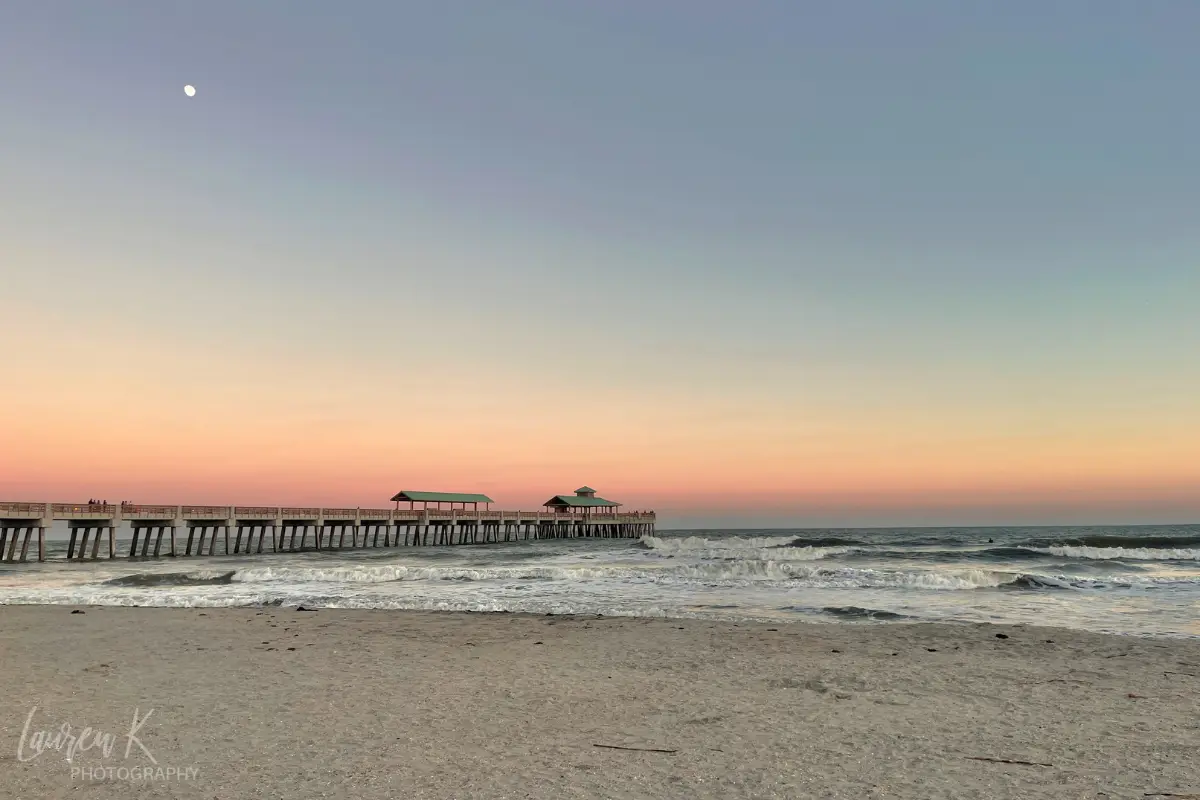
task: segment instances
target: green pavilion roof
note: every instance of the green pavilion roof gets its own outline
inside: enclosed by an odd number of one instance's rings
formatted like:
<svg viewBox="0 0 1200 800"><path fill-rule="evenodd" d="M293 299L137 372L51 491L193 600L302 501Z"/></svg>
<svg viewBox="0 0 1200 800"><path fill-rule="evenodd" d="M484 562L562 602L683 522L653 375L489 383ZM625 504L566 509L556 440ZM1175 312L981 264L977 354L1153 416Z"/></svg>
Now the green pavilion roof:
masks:
<svg viewBox="0 0 1200 800"><path fill-rule="evenodd" d="M582 487L575 490L576 494L582 494L587 493L594 494L596 490L591 488L586 485Z"/></svg>
<svg viewBox="0 0 1200 800"><path fill-rule="evenodd" d="M490 503L495 502L489 497L482 494L415 491L401 491L393 497L391 501L418 502L478 503Z"/></svg>
<svg viewBox="0 0 1200 800"><path fill-rule="evenodd" d="M545 502L544 506L594 507L616 507L621 504L598 497L584 497L576 495L558 495Z"/></svg>

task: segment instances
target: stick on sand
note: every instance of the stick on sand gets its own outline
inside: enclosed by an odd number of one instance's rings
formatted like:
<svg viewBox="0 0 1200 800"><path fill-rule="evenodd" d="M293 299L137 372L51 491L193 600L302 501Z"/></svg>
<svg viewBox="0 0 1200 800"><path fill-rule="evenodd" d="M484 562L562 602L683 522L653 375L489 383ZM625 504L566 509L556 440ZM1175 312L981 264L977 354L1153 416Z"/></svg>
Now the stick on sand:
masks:
<svg viewBox="0 0 1200 800"><path fill-rule="evenodd" d="M673 754L678 751L674 749L648 748L630 747L601 744L594 743L593 746L599 748L619 750L629 751L652 752Z"/></svg>
<svg viewBox="0 0 1200 800"><path fill-rule="evenodd" d="M1053 767L1054 765L1050 764L1000 758L986 757L963 757L969 760L973 760L986 762L997 763L1035 766L1048 767Z"/></svg>

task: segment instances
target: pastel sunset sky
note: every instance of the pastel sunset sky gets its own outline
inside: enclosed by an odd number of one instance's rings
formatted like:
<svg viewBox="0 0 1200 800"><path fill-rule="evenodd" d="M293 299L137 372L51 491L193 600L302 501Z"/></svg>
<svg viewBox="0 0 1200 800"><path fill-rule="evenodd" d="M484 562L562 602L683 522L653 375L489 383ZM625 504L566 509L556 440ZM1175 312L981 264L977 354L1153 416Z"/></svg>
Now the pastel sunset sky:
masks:
<svg viewBox="0 0 1200 800"><path fill-rule="evenodd" d="M634 508L657 508L668 525L841 525L1186 522L1200 516L1200 4L1190 0L933 1L531 0L302 0L14 0L0 8L0 499L384 506L397 489L486 491L504 508L526 508L585 483Z"/></svg>

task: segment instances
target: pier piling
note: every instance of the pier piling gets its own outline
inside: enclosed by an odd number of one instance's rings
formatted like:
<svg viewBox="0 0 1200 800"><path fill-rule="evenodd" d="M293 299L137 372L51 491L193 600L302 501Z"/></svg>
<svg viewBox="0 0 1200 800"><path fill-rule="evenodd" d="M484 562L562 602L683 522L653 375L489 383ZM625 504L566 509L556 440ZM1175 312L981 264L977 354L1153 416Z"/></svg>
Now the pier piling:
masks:
<svg viewBox="0 0 1200 800"><path fill-rule="evenodd" d="M131 529L128 557L134 559L160 558L169 526L169 556L215 556L219 529L226 555L263 554L269 527L272 553L308 551L308 528L313 527L315 550L345 549L346 533L350 533L350 548L373 548L384 547L421 547L580 538L631 538L655 533L654 512L622 512L614 504L578 490L576 497L558 496L548 503L546 512L516 512L481 510L477 507L448 510L428 507L414 510L294 508L213 506L154 506L0 502L0 559L8 563L28 562L33 532L37 527L38 561L46 561L45 529L59 519L69 523L66 561L98 560L102 536L108 534L108 559L116 558L116 528L127 523ZM180 553L176 535L179 524L187 527L187 537Z"/></svg>
<svg viewBox="0 0 1200 800"><path fill-rule="evenodd" d="M27 556L29 543L32 533L32 527L26 527L24 530L24 534L22 542L20 557L20 561L24 563L27 559Z"/></svg>

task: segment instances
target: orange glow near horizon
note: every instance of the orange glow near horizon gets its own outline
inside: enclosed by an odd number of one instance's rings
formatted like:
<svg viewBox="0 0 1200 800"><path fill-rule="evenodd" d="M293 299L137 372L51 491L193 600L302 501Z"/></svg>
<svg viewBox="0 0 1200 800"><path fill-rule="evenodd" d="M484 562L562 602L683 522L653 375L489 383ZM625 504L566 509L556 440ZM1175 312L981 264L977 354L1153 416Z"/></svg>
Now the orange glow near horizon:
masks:
<svg viewBox="0 0 1200 800"><path fill-rule="evenodd" d="M477 407L414 408L355 396L356 418L334 396L308 401L243 385L244 395L220 387L191 399L176 387L146 387L146 392L124 391L107 382L108 397L63 391L48 400L5 401L5 418L22 420L0 432L0 492L4 499L74 501L90 497L151 503L280 504L382 507L397 489L486 492L503 508L530 508L586 482L630 508L650 508L683 516L786 517L802 522L810 510L840 509L848 513L939 509L973 519L972 509L1037 508L1058 503L1096 509L1098 520L1113 508L1160 504L1184 515L1197 507L1193 487L1200 485L1200 438L1165 420L1122 431L1077 428L1032 434L998 431L985 435L918 415L874 425L824 408L801 420L760 410L753 422L703 423L716 411L694 405L684 413L628 402L605 406L579 397L561 406L484 398ZM569 422L574 413L590 420L585 437ZM404 425L406 413L421 424Z"/></svg>

